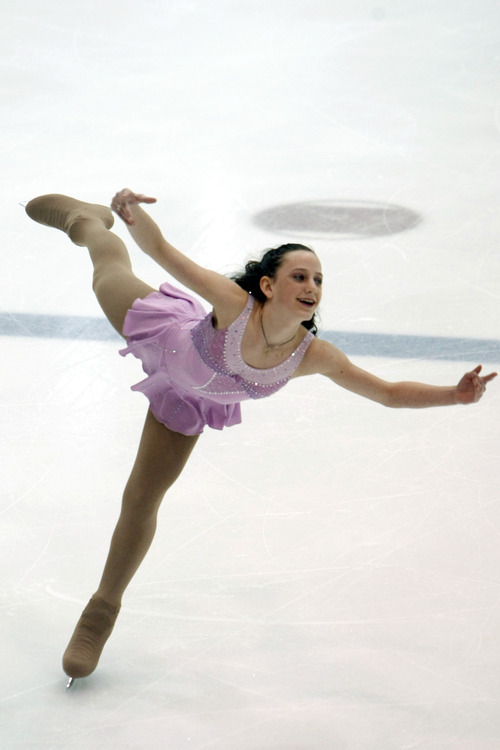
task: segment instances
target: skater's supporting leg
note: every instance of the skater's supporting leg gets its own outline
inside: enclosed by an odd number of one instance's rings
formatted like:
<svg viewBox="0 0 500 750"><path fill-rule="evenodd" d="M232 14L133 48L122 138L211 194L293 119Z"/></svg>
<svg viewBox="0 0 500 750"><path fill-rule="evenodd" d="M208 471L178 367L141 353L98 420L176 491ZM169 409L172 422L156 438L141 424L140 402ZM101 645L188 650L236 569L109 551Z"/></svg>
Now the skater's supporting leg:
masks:
<svg viewBox="0 0 500 750"><path fill-rule="evenodd" d="M63 658L63 668L70 677L86 677L95 669L106 641L112 630L119 611L123 593L147 553L155 534L157 514L164 494L180 474L197 440L197 436L185 436L171 431L161 424L148 412L135 463L124 492L121 513L112 540L107 560L99 587L80 619Z"/></svg>
<svg viewBox="0 0 500 750"><path fill-rule="evenodd" d="M111 543L109 554L97 593L112 604L119 605L124 591L143 559L152 541L156 528L157 513L165 493L178 477L185 465L199 436L187 436L171 431L157 421L149 410L146 420L138 451L137 457L124 492L121 513Z"/></svg>

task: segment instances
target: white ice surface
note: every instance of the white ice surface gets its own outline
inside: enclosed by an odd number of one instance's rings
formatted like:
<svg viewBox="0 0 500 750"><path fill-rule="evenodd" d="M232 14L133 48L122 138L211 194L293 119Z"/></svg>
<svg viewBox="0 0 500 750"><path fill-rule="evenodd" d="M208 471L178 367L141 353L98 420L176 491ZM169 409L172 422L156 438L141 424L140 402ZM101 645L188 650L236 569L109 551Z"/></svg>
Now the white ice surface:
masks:
<svg viewBox="0 0 500 750"><path fill-rule="evenodd" d="M183 750L497 750L500 745L500 570L499 390L494 382L480 405L418 412L390 411L342 391L321 378L295 381L271 400L245 404L243 425L203 435L188 468L164 502L155 544L129 590L115 631L95 674L67 692L59 661L80 611L97 584L144 417L146 400L128 389L142 374L137 363L117 357L118 342L2 336L1 469L0 748L7 750ZM500 279L498 199L500 166L499 5L491 0L416 2L405 0L151 0L140 3L111 0L3 0L0 6L2 213L1 313L101 316L89 285L90 261L63 236L29 222L19 204L42 192L61 192L104 203L123 185L158 196L153 212L170 240L202 263L224 272L285 237L311 242L321 257L326 277L322 321L325 330L498 340ZM416 360L404 346L397 357L359 356L356 362L383 377L451 384L477 361ZM299 232L258 220L264 211L312 203L347 207L348 225L328 232L313 220ZM420 220L407 231L363 233L363 217L393 205L415 213ZM134 250L135 271L156 286L165 274Z"/></svg>

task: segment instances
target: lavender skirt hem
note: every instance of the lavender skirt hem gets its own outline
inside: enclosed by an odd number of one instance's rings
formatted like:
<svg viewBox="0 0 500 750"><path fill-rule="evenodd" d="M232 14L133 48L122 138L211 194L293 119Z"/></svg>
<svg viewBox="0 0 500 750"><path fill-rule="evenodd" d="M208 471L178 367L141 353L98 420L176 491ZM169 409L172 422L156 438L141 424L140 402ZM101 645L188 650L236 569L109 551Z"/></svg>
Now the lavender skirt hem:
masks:
<svg viewBox="0 0 500 750"><path fill-rule="evenodd" d="M127 347L119 351L122 357L130 353L140 360L147 378L132 386L132 390L141 392L148 398L151 410L156 419L170 429L185 435L197 435L202 433L205 425L218 430L241 423L240 403L221 404L209 399L198 390L213 376L213 372L201 359L192 342L191 329L206 317L207 313L199 302L187 293L165 282L158 292L152 293L143 299L137 299L126 315L123 332L127 339Z"/></svg>

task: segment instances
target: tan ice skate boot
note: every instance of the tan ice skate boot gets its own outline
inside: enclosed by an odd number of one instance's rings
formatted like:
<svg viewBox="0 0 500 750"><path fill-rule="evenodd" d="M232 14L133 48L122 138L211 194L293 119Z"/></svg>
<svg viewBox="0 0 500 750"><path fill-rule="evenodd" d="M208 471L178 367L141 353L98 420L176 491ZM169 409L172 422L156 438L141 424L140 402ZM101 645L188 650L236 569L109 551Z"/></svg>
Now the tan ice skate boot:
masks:
<svg viewBox="0 0 500 750"><path fill-rule="evenodd" d="M112 605L100 597L94 595L82 613L72 636L63 657L63 669L71 679L66 687L70 687L74 679L88 676L95 670L105 644L113 629L120 607Z"/></svg>
<svg viewBox="0 0 500 750"><path fill-rule="evenodd" d="M110 209L102 205L86 203L64 195L54 194L49 194L35 198L28 202L25 209L29 217L39 223L56 228L66 233L75 244L83 245L78 236L78 231L71 233L72 228L77 221L84 219L91 219L101 221L107 229L111 228L114 222L114 218Z"/></svg>

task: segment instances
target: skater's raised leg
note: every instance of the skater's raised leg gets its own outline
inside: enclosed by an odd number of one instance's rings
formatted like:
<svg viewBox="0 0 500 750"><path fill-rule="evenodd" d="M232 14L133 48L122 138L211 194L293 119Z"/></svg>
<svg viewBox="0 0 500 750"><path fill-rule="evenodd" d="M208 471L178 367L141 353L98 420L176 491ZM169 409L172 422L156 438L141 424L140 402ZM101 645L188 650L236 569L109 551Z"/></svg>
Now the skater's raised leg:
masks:
<svg viewBox="0 0 500 750"><path fill-rule="evenodd" d="M87 247L94 267L93 288L99 303L109 321L118 332L122 334L125 315L137 298L143 298L155 290L134 275L126 246L118 236L109 230L113 224L113 215L108 207L87 203L62 195L52 194L35 198L26 205L26 212L34 221L64 231L74 244Z"/></svg>

